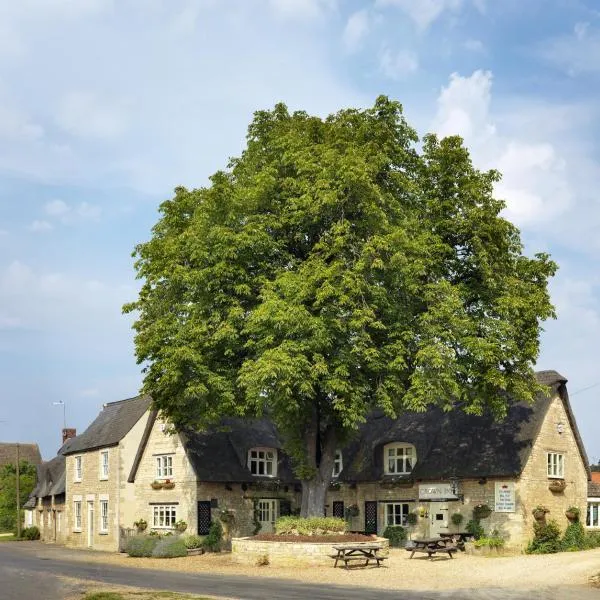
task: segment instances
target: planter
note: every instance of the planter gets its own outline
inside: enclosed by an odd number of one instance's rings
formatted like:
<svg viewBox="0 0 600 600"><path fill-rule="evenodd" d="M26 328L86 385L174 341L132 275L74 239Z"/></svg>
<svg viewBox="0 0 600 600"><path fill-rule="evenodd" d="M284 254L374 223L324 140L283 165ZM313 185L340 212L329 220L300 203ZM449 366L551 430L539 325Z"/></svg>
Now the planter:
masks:
<svg viewBox="0 0 600 600"><path fill-rule="evenodd" d="M175 483L173 482L166 482L162 484L162 488L165 489L169 490L174 489L175 485Z"/></svg>
<svg viewBox="0 0 600 600"><path fill-rule="evenodd" d="M565 512L565 516L571 521L575 521L579 519L580 515L580 510L569 509Z"/></svg>
<svg viewBox="0 0 600 600"><path fill-rule="evenodd" d="M537 521L541 521L545 519L545 516L548 511L539 509L533 509L532 513L534 517Z"/></svg>
<svg viewBox="0 0 600 600"><path fill-rule="evenodd" d="M158 490L163 488L163 483L159 482L153 482L150 484L153 490Z"/></svg>
<svg viewBox="0 0 600 600"><path fill-rule="evenodd" d="M477 520L479 520L487 518L491 515L492 511L489 506L484 504L485 505L478 505L474 507L473 512L473 517Z"/></svg>
<svg viewBox="0 0 600 600"><path fill-rule="evenodd" d="M550 491L555 492L562 492L564 491L566 487L566 483L564 479L552 479L554 480L550 480L548 486Z"/></svg>

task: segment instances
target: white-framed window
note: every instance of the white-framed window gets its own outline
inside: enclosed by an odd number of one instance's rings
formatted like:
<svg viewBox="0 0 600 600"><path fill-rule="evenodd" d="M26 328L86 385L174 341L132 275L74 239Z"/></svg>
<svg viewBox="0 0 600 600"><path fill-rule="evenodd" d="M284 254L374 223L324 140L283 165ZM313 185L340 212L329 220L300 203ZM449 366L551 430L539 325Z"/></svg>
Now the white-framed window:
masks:
<svg viewBox="0 0 600 600"><path fill-rule="evenodd" d="M153 505L153 528L173 528L177 520L177 505L163 504L165 505Z"/></svg>
<svg viewBox="0 0 600 600"><path fill-rule="evenodd" d="M586 526L593 528L600 528L600 499L594 499L594 501L588 501L587 507L587 511Z"/></svg>
<svg viewBox="0 0 600 600"><path fill-rule="evenodd" d="M76 456L74 459L74 482L78 482L82 481L82 456Z"/></svg>
<svg viewBox="0 0 600 600"><path fill-rule="evenodd" d="M82 525L82 501L77 499L74 503L74 529L77 531L81 531Z"/></svg>
<svg viewBox="0 0 600 600"><path fill-rule="evenodd" d="M100 499L100 517L99 530L104 533L108 532L108 500L104 499Z"/></svg>
<svg viewBox="0 0 600 600"><path fill-rule="evenodd" d="M275 477L277 473L277 450L270 448L254 448L249 450L248 457L248 467L252 475Z"/></svg>
<svg viewBox="0 0 600 600"><path fill-rule="evenodd" d="M402 443L387 444L384 448L384 465L385 473L394 475L403 474L410 474L414 468L416 461L416 450L413 445Z"/></svg>
<svg viewBox="0 0 600 600"><path fill-rule="evenodd" d="M407 526L407 517L409 513L409 503L400 502L385 503L385 522L387 526Z"/></svg>
<svg viewBox="0 0 600 600"><path fill-rule="evenodd" d="M33 511L29 510L27 510L25 514L26 514L25 524L28 527L33 525ZM16 481L16 476L15 479Z"/></svg>
<svg viewBox="0 0 600 600"><path fill-rule="evenodd" d="M564 456L562 453L552 452L547 452L547 474L549 478L564 478Z"/></svg>
<svg viewBox="0 0 600 600"><path fill-rule="evenodd" d="M336 450L332 472L332 477L335 478L339 476L343 469L343 461L342 454L341 450Z"/></svg>
<svg viewBox="0 0 600 600"><path fill-rule="evenodd" d="M160 455L156 457L156 478L159 479L171 478L173 475L173 459L172 455Z"/></svg>
<svg viewBox="0 0 600 600"><path fill-rule="evenodd" d="M108 479L109 473L109 450L105 450L100 452L99 456L100 460L100 480L104 480Z"/></svg>

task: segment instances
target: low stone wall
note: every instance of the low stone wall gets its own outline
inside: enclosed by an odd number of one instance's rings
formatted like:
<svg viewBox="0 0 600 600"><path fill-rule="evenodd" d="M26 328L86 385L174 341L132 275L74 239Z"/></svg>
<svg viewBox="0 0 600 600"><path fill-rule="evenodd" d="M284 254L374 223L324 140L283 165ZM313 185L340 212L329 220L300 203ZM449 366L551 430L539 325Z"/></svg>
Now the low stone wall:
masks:
<svg viewBox="0 0 600 600"><path fill-rule="evenodd" d="M293 542L283 542L256 540L252 537L232 538L232 559L236 562L243 564L273 564L282 566L301 563L311 565L319 565L332 566L333 562L329 555L334 554L333 546L343 544L332 542L323 543ZM383 548L382 555L387 555L389 548L389 540L385 538L373 538L373 541L381 544ZM352 545L360 545L360 543L352 543Z"/></svg>

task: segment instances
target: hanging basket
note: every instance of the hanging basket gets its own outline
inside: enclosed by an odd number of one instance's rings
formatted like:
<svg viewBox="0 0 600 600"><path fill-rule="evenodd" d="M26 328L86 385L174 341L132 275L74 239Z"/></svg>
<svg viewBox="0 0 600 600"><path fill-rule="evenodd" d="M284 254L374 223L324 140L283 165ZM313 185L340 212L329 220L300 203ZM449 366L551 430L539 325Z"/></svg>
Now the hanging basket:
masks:
<svg viewBox="0 0 600 600"><path fill-rule="evenodd" d="M163 489L165 489L169 490L174 489L175 485L175 482L170 482L170 481L162 484Z"/></svg>
<svg viewBox="0 0 600 600"><path fill-rule="evenodd" d="M163 488L163 484L164 483L155 481L150 484L153 490L158 490Z"/></svg>
<svg viewBox="0 0 600 600"><path fill-rule="evenodd" d="M473 515L476 520L484 519L490 516L492 512L491 508L486 504L481 504L483 505L478 505L474 507L473 511Z"/></svg>
<svg viewBox="0 0 600 600"><path fill-rule="evenodd" d="M551 481L550 479L548 486L551 492L562 492L564 491L566 487L566 483L564 479L552 479Z"/></svg>

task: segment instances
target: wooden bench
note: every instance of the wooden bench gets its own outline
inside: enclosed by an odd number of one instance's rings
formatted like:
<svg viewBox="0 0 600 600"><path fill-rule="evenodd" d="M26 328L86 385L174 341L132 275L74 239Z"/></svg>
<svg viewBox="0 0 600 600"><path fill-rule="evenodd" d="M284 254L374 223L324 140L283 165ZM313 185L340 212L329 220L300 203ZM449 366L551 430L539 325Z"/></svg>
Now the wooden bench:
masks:
<svg viewBox="0 0 600 600"><path fill-rule="evenodd" d="M387 559L387 556L382 556L377 553L383 548L380 544L358 544L354 545L333 546L337 553L328 555L333 559L335 559L334 568L337 567L338 562L342 561L347 569L350 562L359 561L364 561L363 566L368 566L369 562L376 562L378 567L381 566L381 562Z"/></svg>
<svg viewBox="0 0 600 600"><path fill-rule="evenodd" d="M458 548L454 546L448 546L444 547L407 547L406 550L412 553L409 558L413 558L413 555L417 552L426 553L430 559L437 553L446 553L451 558L453 558L453 553L457 553Z"/></svg>
<svg viewBox="0 0 600 600"><path fill-rule="evenodd" d="M368 566L370 561L376 561L378 568L383 560L387 560L388 556L360 556L356 555L346 556L340 556L336 554L334 555L329 555L331 559L335 559L334 569L337 565L338 561L343 561L345 564L345 568L348 569L348 563L352 561L364 561L364 566Z"/></svg>

